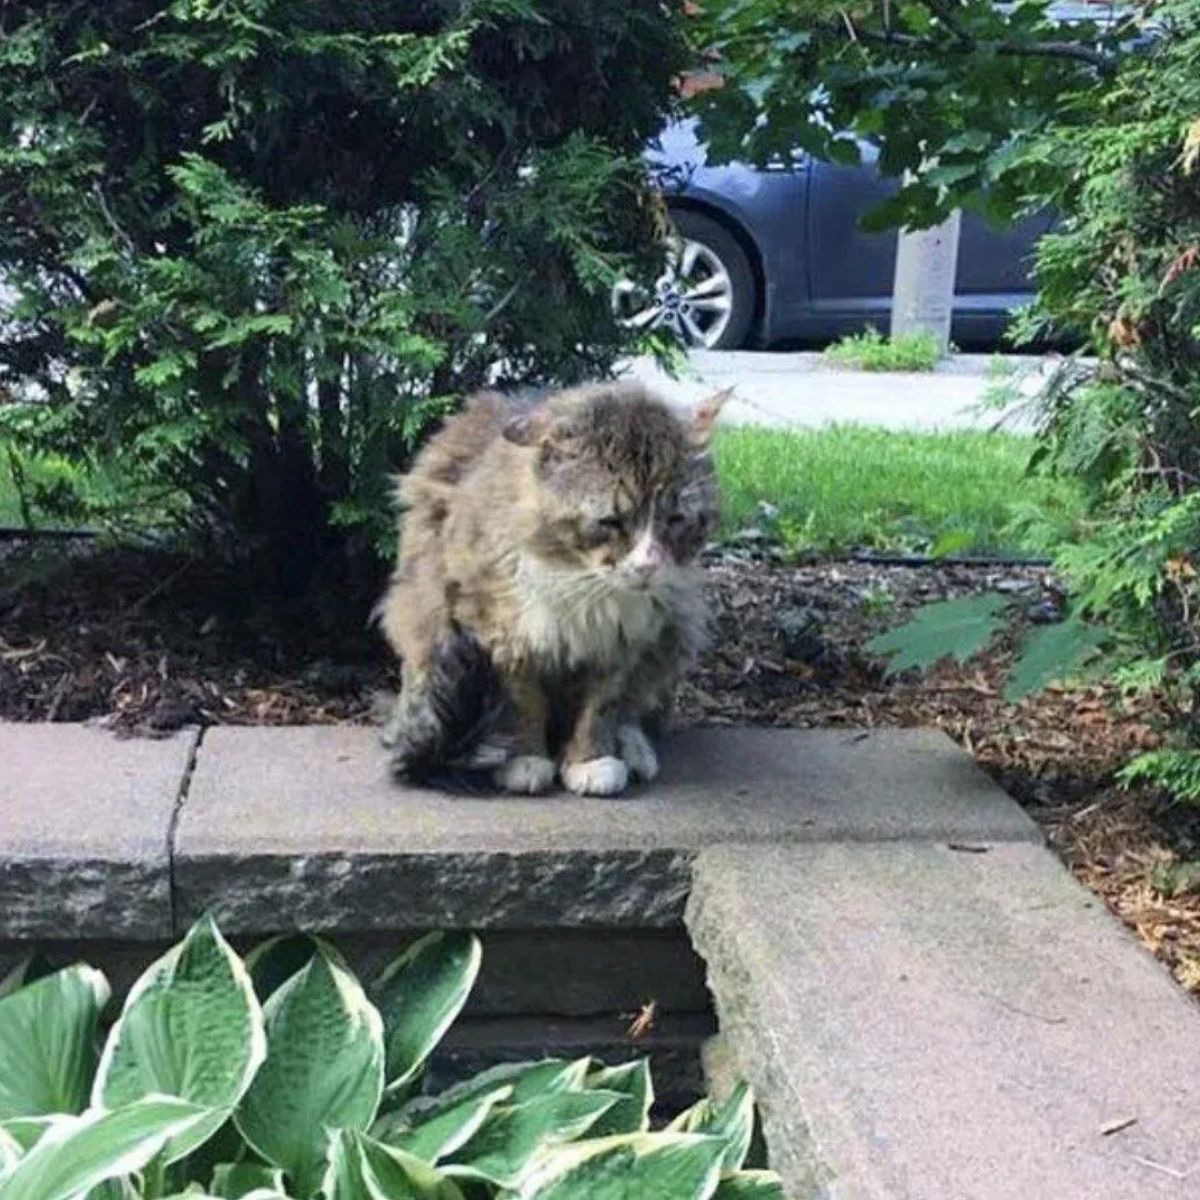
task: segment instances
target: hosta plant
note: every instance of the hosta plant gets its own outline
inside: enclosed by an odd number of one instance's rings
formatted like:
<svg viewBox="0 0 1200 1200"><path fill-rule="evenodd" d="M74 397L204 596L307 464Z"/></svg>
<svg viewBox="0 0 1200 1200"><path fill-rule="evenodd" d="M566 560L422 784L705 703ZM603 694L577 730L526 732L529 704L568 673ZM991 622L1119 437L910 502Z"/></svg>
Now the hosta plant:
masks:
<svg viewBox="0 0 1200 1200"><path fill-rule="evenodd" d="M646 1059L607 1068L588 1058L505 1064L437 1095L425 1094L425 1068L430 1055L467 1000L480 965L480 942L471 934L433 933L410 946L366 989L332 946L315 938L275 938L241 959L207 918L137 980L114 1022L104 1023L111 992L102 974L82 964L55 971L36 961L23 964L0 981L0 1200L204 1200L601 1200L640 1196L674 1200L765 1200L783 1195L770 1172L743 1169L753 1125L753 1099L743 1085L721 1103L703 1100L660 1132L648 1128L653 1091Z"/></svg>

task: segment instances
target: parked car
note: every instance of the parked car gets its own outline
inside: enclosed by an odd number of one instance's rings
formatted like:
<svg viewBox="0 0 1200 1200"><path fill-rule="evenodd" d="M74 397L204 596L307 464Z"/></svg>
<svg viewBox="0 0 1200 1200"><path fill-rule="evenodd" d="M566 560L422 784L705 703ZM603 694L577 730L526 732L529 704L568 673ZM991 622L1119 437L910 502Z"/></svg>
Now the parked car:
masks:
<svg viewBox="0 0 1200 1200"><path fill-rule="evenodd" d="M639 328L669 328L690 345L726 349L775 343L785 339L828 339L875 323L886 331L890 313L897 233L865 233L859 221L897 186L876 171L874 148L863 143L863 164L851 167L832 164L798 153L791 162L760 168L741 163L710 167L692 121L670 125L646 155L662 184L678 236L669 272L650 286L631 281L619 285L613 299L619 315ZM1051 216L1039 214L1003 230L975 215L963 213L951 338L958 344L998 342L1012 310L1032 297L1029 273L1034 242L1049 227Z"/></svg>

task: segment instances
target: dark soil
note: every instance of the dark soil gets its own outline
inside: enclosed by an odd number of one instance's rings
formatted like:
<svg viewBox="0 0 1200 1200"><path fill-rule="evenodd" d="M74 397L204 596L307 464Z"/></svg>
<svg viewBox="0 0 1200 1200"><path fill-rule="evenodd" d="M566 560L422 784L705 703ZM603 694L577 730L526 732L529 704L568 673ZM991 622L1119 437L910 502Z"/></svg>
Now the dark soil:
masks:
<svg viewBox="0 0 1200 1200"><path fill-rule="evenodd" d="M1030 620L1054 620L1061 602L1050 573L1042 568L985 566L902 567L832 561L796 567L726 555L707 564L715 617L713 648L681 691L682 718L706 724L938 726L957 740L1026 807L1070 867L1165 960L1182 984L1200 993L1200 810L1169 805L1145 792L1126 793L1112 784L1113 771L1134 751L1158 744L1162 715L1152 700L1127 701L1104 687L1054 690L1012 705L1001 697L1008 647L1003 644L963 666L948 663L928 676L887 678L863 648L868 639L926 601L997 588L1012 593L1017 609ZM85 545L0 548L0 720L101 720L120 734L152 734L192 723L370 722L395 684L394 666L369 624L370 596L339 597L323 606L250 603L236 578L157 551L96 551Z"/></svg>

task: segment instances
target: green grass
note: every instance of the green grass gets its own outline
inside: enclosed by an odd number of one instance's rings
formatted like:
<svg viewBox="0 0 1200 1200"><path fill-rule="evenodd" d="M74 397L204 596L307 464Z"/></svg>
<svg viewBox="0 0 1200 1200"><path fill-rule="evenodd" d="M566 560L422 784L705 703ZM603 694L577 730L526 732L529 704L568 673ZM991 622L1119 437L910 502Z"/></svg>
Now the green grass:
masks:
<svg viewBox="0 0 1200 1200"><path fill-rule="evenodd" d="M842 426L806 432L735 426L721 431L715 444L715 460L723 491L723 532L727 535L749 526L767 527L793 552L840 552L858 548L946 554L1042 554L1070 535L1081 515L1081 496L1071 483L1026 476L1026 467L1033 444L1028 438L1001 432L900 433L859 426ZM762 517L763 504L778 510Z"/></svg>
<svg viewBox="0 0 1200 1200"><path fill-rule="evenodd" d="M861 333L843 337L825 349L824 357L835 364L865 371L932 371L940 358L938 340L934 335L927 333L907 334L895 339L885 338L875 327L869 327Z"/></svg>

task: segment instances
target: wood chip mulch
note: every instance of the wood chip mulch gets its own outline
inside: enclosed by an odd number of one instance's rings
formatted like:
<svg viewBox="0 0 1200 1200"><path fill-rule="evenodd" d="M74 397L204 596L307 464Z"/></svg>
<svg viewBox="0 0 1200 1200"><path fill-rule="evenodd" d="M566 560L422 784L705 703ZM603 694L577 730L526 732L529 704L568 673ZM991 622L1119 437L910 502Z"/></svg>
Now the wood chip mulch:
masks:
<svg viewBox="0 0 1200 1200"><path fill-rule="evenodd" d="M1004 641L965 665L947 664L925 677L888 678L862 648L868 639L926 601L1000 588L1030 620L1055 620L1061 599L1051 574L1043 568L994 566L911 567L839 562L791 566L726 553L707 563L715 618L712 648L679 696L682 718L710 724L937 726L955 738L1024 805L1073 872L1154 950L1182 984L1200 996L1200 808L1169 804L1145 791L1125 792L1113 784L1113 772L1132 752L1159 744L1163 713L1153 699L1128 700L1101 686L1051 691L1011 705L1001 695L1010 649ZM121 734L156 734L193 722L279 724L371 721L395 682L392 665L367 620L370 597L342 598L325 608L248 605L236 579L164 552L11 545L0 550L0 721L101 720Z"/></svg>

